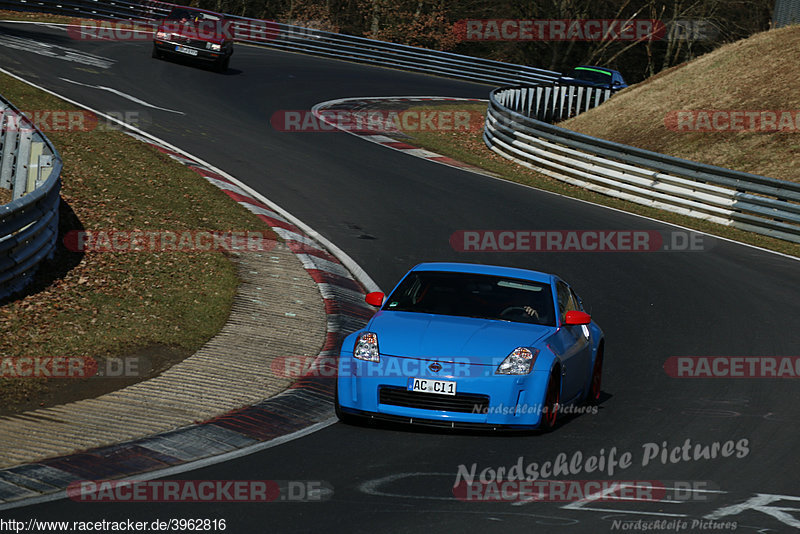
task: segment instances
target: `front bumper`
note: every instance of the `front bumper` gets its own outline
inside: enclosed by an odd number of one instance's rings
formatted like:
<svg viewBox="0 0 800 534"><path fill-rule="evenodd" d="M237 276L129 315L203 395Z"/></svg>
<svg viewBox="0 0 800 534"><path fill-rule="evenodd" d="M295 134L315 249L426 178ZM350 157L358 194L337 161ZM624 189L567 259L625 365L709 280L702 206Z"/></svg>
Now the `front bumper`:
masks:
<svg viewBox="0 0 800 534"><path fill-rule="evenodd" d="M425 365L407 365L409 359L382 355L380 364L355 360L350 353L342 353L339 360L338 401L342 412L374 418L440 426L467 427L476 426L532 428L538 426L542 417L543 405L549 372L533 371L526 375L494 375L495 365L474 365L468 370L454 368L450 374L431 372L427 366L428 360L411 360ZM408 391L409 378L421 378L456 382L456 396ZM410 367L414 372L386 372Z"/></svg>
<svg viewBox="0 0 800 534"><path fill-rule="evenodd" d="M223 48L219 51L213 51L206 48L202 48L186 44L182 44L169 41L155 40L154 45L159 52L189 59L195 59L203 61L215 62L223 60L227 57L231 56L233 51L232 48ZM179 51L180 49L190 50L196 52L196 54Z"/></svg>

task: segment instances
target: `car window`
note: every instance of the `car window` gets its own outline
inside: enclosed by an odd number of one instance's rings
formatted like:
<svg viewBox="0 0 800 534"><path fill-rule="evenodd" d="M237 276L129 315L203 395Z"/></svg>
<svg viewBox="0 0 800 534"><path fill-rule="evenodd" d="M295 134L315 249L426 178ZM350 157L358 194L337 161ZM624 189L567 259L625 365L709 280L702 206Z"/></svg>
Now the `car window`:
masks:
<svg viewBox="0 0 800 534"><path fill-rule="evenodd" d="M578 296L572 288L570 288L570 291L577 310L581 311L585 311L583 305L582 299Z"/></svg>
<svg viewBox="0 0 800 534"><path fill-rule="evenodd" d="M194 11L189 9L176 8L171 11L166 20L175 20L179 21L183 20L190 21L219 21L221 17L214 15L198 11Z"/></svg>
<svg viewBox="0 0 800 534"><path fill-rule="evenodd" d="M579 67L570 72L569 76L573 78L595 83L604 84L608 84L611 77L610 73L593 69L583 67Z"/></svg>
<svg viewBox="0 0 800 534"><path fill-rule="evenodd" d="M556 286L559 312L560 316L560 321L563 325L566 319L566 313L569 311L580 311L579 305L577 304L579 301L575 299L571 290L563 281L557 281Z"/></svg>
<svg viewBox="0 0 800 534"><path fill-rule="evenodd" d="M555 314L552 295L549 284L505 277L478 274L430 271L416 271L409 274L391 294L382 309L386 310L436 314L555 326Z"/></svg>

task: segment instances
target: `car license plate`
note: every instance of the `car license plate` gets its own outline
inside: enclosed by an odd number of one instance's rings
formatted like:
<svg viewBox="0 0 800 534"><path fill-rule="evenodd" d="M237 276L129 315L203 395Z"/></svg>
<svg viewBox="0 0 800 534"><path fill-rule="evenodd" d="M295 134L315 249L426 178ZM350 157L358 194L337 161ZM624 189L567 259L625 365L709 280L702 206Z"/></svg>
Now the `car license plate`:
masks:
<svg viewBox="0 0 800 534"><path fill-rule="evenodd" d="M416 392L431 393L456 396L456 381L446 381L421 378L410 378L408 384L408 390Z"/></svg>
<svg viewBox="0 0 800 534"><path fill-rule="evenodd" d="M180 46L176 46L176 51L182 53L194 56L198 56L198 51L194 49Z"/></svg>

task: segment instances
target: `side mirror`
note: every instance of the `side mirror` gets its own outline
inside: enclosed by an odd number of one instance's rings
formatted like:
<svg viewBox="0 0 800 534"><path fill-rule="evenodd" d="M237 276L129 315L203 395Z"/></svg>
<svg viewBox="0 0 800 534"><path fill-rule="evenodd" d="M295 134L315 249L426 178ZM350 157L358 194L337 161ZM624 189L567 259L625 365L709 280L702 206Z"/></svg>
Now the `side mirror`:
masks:
<svg viewBox="0 0 800 534"><path fill-rule="evenodd" d="M376 306L377 307L381 306L385 297L384 293L380 292L371 292L365 296L365 301L372 306Z"/></svg>
<svg viewBox="0 0 800 534"><path fill-rule="evenodd" d="M579 311L568 311L566 315L565 324L568 325L585 325L590 324L591 320L591 316L585 312Z"/></svg>

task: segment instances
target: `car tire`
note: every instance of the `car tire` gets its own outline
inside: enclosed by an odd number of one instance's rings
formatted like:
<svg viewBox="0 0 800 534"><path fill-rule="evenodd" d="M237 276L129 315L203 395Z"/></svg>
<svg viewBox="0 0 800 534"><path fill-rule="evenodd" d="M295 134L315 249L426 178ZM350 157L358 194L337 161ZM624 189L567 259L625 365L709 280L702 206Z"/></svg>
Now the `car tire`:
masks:
<svg viewBox="0 0 800 534"><path fill-rule="evenodd" d="M334 408L336 417L343 423L348 424L353 424L357 422L358 418L350 414L344 413L338 400L338 377L334 378L335 382L334 395Z"/></svg>
<svg viewBox="0 0 800 534"><path fill-rule="evenodd" d="M228 70L230 60L230 56L228 56L223 59L218 61L215 65L215 71L219 73L223 73Z"/></svg>
<svg viewBox="0 0 800 534"><path fill-rule="evenodd" d="M598 351L593 368L589 389L586 401L588 405L596 405L599 401L601 393L603 360L603 348L601 347Z"/></svg>
<svg viewBox="0 0 800 534"><path fill-rule="evenodd" d="M151 58L160 59L162 58L162 55L160 51L154 46L152 50Z"/></svg>
<svg viewBox="0 0 800 534"><path fill-rule="evenodd" d="M559 368L555 367L551 372L548 382L544 400L542 418L540 424L540 428L545 431L550 431L555 428L558 416L560 397L561 376Z"/></svg>

